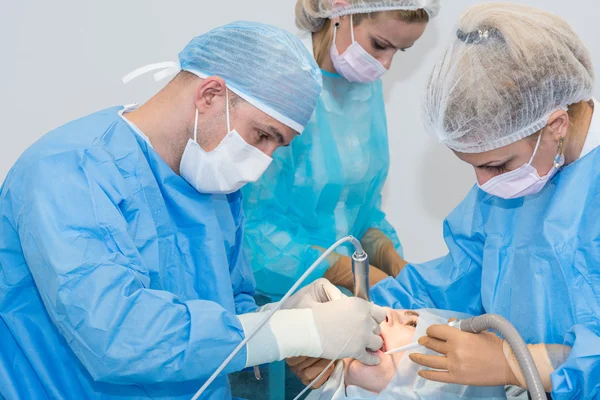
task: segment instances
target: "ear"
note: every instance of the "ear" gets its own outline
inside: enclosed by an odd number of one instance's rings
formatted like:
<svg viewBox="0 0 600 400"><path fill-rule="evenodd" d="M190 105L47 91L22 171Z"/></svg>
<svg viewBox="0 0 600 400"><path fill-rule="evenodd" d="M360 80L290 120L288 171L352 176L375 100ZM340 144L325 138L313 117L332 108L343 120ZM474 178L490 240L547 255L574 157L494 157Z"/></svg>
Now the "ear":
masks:
<svg viewBox="0 0 600 400"><path fill-rule="evenodd" d="M570 121L569 116L567 112L563 110L559 110L550 115L547 126L546 127L547 131L552 137L554 141L558 142L561 138L565 138L568 132L569 122Z"/></svg>
<svg viewBox="0 0 600 400"><path fill-rule="evenodd" d="M215 101L221 96L225 96L226 90L226 85L223 78L216 76L205 78L195 91L194 100L196 107L201 115L214 108Z"/></svg>
<svg viewBox="0 0 600 400"><path fill-rule="evenodd" d="M334 11L339 9L347 7L349 5L347 1L343 0L334 0L332 6L332 8Z"/></svg>

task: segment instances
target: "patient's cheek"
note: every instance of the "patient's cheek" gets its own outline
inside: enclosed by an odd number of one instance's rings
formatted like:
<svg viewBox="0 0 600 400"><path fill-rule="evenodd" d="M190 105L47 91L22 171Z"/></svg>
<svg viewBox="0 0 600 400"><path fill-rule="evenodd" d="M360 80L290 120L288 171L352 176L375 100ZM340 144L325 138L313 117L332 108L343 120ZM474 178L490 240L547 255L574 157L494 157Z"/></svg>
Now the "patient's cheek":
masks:
<svg viewBox="0 0 600 400"><path fill-rule="evenodd" d="M358 386L367 390L378 393L382 391L386 388L393 377L395 372L395 365L392 357L379 352L381 363L376 366L369 366L361 363L355 360L348 359L344 360L347 364L347 368L345 380L346 385Z"/></svg>

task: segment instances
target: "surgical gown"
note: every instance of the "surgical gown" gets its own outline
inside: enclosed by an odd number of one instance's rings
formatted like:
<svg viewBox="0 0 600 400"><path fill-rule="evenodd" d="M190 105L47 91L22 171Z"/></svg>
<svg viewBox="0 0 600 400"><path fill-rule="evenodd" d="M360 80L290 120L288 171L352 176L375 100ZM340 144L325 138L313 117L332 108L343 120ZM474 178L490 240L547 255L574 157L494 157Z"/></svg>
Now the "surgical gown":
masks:
<svg viewBox="0 0 600 400"><path fill-rule="evenodd" d="M372 300L378 304L399 308L432 308L447 309L478 315L485 313L499 314L513 323L527 343L565 344L572 347L571 357L552 374L552 399L600 399L600 149L600 147L560 171L539 194L512 200L505 200L491 196L476 187L445 221L444 234L449 251L448 256L420 265L408 265L396 279L388 278L372 288Z"/></svg>
<svg viewBox="0 0 600 400"><path fill-rule="evenodd" d="M252 272L241 251L242 217L240 192L225 197L198 193L171 169L118 115L119 106L74 121L44 136L22 155L5 180L0 197L0 398L13 399L189 399L243 338L243 330L236 314L254 311ZM222 374L203 395L206 400L231 398L227 377ZM246 355L245 348L233 360L225 372L240 370L245 367Z"/></svg>
<svg viewBox="0 0 600 400"><path fill-rule="evenodd" d="M245 248L253 268L259 292L276 297L282 296L322 253L312 246L328 248L337 240L350 234L360 239L369 228L379 229L392 241L398 251L402 251L397 235L381 210L382 191L389 167L389 154L386 117L381 80L371 83L351 83L338 75L323 71L323 90L311 119L302 135L294 139L289 147L276 150L272 164L260 180L243 188L246 219ZM307 284L323 276L330 264L325 260L303 284ZM349 248L337 248L338 253L351 254Z"/></svg>

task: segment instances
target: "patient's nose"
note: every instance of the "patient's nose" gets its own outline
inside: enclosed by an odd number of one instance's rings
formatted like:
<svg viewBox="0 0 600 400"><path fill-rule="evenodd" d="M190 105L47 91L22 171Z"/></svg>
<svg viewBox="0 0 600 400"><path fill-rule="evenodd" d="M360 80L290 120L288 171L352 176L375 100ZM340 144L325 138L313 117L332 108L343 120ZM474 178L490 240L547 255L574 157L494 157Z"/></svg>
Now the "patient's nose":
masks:
<svg viewBox="0 0 600 400"><path fill-rule="evenodd" d="M389 309L386 309L386 319L385 321L388 326L392 326L394 325L393 310Z"/></svg>

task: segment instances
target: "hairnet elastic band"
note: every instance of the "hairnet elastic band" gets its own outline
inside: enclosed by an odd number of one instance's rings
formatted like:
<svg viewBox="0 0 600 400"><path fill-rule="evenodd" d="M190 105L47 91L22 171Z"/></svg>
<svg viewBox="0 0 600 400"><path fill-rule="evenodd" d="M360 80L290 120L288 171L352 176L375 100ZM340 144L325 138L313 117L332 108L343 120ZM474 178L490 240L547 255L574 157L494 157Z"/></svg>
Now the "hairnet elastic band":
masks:
<svg viewBox="0 0 600 400"><path fill-rule="evenodd" d="M361 7L355 8L349 7L341 8L337 11L333 11L331 15L327 18L331 19L347 15L369 13L373 13L389 11L397 11L401 10L410 11L414 11L422 9L426 11L430 18L434 18L436 14L427 8L426 7L410 6L388 6L384 7Z"/></svg>
<svg viewBox="0 0 600 400"><path fill-rule="evenodd" d="M303 125L285 116L279 112L259 101L246 94L242 91L227 83L227 87L233 92L252 105L278 121L289 127L294 130L301 134L304 129ZM192 73L200 78L205 79L213 75L189 69L184 69L188 72Z"/></svg>
<svg viewBox="0 0 600 400"><path fill-rule="evenodd" d="M139 68L129 73L122 78L123 83L127 83L140 76L153 71L160 70L154 74L155 81L159 81L182 70L181 65L177 62L162 62L147 65ZM227 87L246 101L273 118L301 134L304 129L303 125L285 116L279 112L259 101L247 95L233 86L227 83ZM205 79L212 75L190 69L184 69L188 72L192 73L200 78Z"/></svg>
<svg viewBox="0 0 600 400"><path fill-rule="evenodd" d="M568 111L568 106L560 106L554 110L527 127L520 130L507 137L503 137L502 139L482 145L461 145L460 142L453 141L452 139L440 140L440 143L444 144L448 147L458 152L470 154L479 153L490 151L507 146L532 135L544 128L547 124L550 117L554 112L561 110Z"/></svg>

